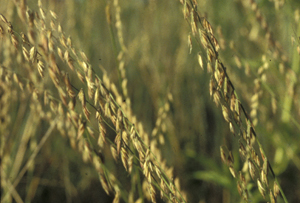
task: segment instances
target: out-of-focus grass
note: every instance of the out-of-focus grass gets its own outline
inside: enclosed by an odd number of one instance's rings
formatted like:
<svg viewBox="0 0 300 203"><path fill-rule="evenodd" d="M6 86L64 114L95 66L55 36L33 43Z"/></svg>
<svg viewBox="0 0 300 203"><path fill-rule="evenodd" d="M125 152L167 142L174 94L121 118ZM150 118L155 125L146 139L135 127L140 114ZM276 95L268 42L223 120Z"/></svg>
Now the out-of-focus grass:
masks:
<svg viewBox="0 0 300 203"><path fill-rule="evenodd" d="M200 69L197 60L198 52L205 55L204 51L192 37L193 48L190 54L187 39L191 31L182 14L182 6L179 1L132 0L134 1L120 1L122 29L126 50L124 55L128 94L133 112L150 136L159 115L159 109L165 105L169 92L173 95L170 110L165 116L162 128L159 132L163 136L165 143L159 145L163 157L169 166L174 166L174 177L179 177L182 190L186 192L189 202L237 202L241 199L236 188L236 182L220 159L220 146L226 145L231 148L236 158L235 167L243 167L239 160L238 145L222 116L221 109L216 107L209 95L209 75ZM280 43L280 48L270 45L265 36L266 32L255 18L255 13L248 5L249 1L198 1L198 11L211 23L219 43L224 39L225 48L220 51L222 59L242 101L250 114L253 105L251 99L255 92L255 79L260 78L259 68L266 65L264 72L266 79L258 90L259 96L256 131L260 140L287 197L290 202L300 202L299 177L300 163L298 146L300 141L299 126L300 111L299 96L299 82L294 83L293 90L289 90L291 73L299 80L299 55L296 50L300 43L299 20L295 22L295 12L299 12L299 1L286 1L276 10L274 5L281 1L257 1L258 6L267 23L273 39ZM22 178L16 189L22 199L34 202L111 202L114 197L105 194L92 165L82 162L80 154L72 149L67 138L61 136L55 129L35 159L35 167ZM120 74L118 70L118 53L122 48L119 43L117 31L115 27L116 19L113 1L90 1L67 0L42 2L45 9L55 11L66 35L71 37L73 45L86 54L96 73L101 75L104 69L109 78L121 91ZM15 157L26 125L30 125L28 116L30 101L23 101L12 97L10 115L10 136L15 137L2 145L2 149L10 149L11 159ZM13 1L2 0L0 11L12 24L16 33L26 30L18 17ZM113 168L117 178L123 183L129 180L126 172L120 163L116 164L111 157L106 157L106 164ZM31 126L36 143L49 128L41 122ZM257 190L250 189L250 198L252 202L264 201ZM5 56L3 48L5 42L0 40L0 62L3 66ZM36 144L29 141L30 146L24 153L25 159L29 157ZM33 10L38 10L37 1L28 1L28 7ZM276 59L273 54L277 48L287 57L282 59L280 54ZM272 97L277 102L277 111L273 113L271 102ZM110 10L111 23L107 23L106 8ZM291 118L283 121L282 116L286 111ZM237 67L235 56L242 62L242 68ZM292 95L292 101L288 104L284 99ZM281 62L286 67L284 71L280 71ZM221 29L223 36L218 33L217 29ZM247 65L249 73L244 73ZM129 189L125 184L123 190ZM291 38L296 39L293 44Z"/></svg>

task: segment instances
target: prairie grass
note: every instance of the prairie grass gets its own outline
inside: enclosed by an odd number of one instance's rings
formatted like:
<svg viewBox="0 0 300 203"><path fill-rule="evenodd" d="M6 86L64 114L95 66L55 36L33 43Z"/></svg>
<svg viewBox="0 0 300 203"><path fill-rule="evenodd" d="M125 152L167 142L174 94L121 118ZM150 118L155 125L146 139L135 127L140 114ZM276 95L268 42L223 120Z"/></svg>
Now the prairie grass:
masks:
<svg viewBox="0 0 300 203"><path fill-rule="evenodd" d="M91 1L77 0L49 1L1 0L0 14L0 102L1 202L214 202L300 202L300 159L299 155L300 131L299 73L300 33L300 5L298 1L268 0L206 1L186 0L172 1L138 0L130 1Z"/></svg>

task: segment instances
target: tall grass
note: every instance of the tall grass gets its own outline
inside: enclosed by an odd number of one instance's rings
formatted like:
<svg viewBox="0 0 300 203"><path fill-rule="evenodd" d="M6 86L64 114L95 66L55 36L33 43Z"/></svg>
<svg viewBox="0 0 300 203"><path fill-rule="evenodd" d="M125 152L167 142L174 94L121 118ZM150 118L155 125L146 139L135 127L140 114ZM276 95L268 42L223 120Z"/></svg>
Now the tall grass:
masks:
<svg viewBox="0 0 300 203"><path fill-rule="evenodd" d="M251 0L231 1L122 1L115 0L109 1L17 1L1 0L0 38L0 102L1 202L296 202L300 201L299 178L300 163L299 154L300 107L299 96L299 71L300 35L299 22L300 14L298 1L255 1Z"/></svg>

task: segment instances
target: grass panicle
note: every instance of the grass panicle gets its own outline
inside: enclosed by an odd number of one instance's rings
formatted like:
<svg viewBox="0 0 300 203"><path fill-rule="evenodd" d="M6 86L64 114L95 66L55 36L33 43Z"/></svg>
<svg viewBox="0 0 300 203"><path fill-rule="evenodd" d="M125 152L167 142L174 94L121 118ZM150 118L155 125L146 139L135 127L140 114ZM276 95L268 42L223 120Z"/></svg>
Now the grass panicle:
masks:
<svg viewBox="0 0 300 203"><path fill-rule="evenodd" d="M290 202L300 201L297 189L300 185L294 182L300 169L298 142L300 126L298 121L300 116L299 89L299 10L296 1L285 2L277 0L257 2L253 0L230 1L226 4L191 0L167 1L62 1L13 1L3 0L0 10L0 124L1 202L39 202L49 200L59 202L189 202Z"/></svg>

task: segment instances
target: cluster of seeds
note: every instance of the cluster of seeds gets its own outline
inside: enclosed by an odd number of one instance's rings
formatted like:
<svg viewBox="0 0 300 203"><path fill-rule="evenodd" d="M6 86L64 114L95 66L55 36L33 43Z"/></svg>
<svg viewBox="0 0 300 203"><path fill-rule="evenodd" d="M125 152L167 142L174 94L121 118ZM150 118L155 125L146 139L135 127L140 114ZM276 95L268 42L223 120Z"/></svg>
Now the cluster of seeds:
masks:
<svg viewBox="0 0 300 203"><path fill-rule="evenodd" d="M185 198L180 190L178 178L173 181L172 169L167 167L160 155L156 145L150 142L150 136L144 131L142 126L132 114L130 107L130 101L128 97L126 73L124 69L126 48L124 44L122 33L122 25L120 17L120 8L118 1L114 1L114 7L116 11L116 25L118 36L122 49L118 55L119 69L122 91L122 96L118 91L116 85L112 83L104 71L102 78L96 74L84 52L78 50L73 46L71 38L66 36L55 12L51 10L47 13L40 0L38 4L39 11L24 10L26 6L16 3L20 19L27 24L27 30L20 34L16 32L10 22L1 13L1 38L6 43L11 43L14 47L13 51L7 53L13 55L4 57L10 59L17 56L18 61L1 61L1 89L5 94L1 97L1 101L6 108L2 109L2 114L8 111L8 92L10 88L17 88L12 84L15 82L24 95L33 97L32 107L39 114L39 118L52 124L49 133L45 134L49 137L55 126L61 135L68 138L72 148L82 154L82 159L93 164L99 175L102 186L107 194L115 194L114 202L119 202L120 198L134 202L134 190L127 192L115 175L106 164L105 160L111 156L117 163L120 158L124 168L132 178L132 188L141 183L137 182L140 170L144 174L145 195L151 202L156 202L156 194L159 190L161 198L168 199L172 202L185 202ZM8 187L3 187L8 189L4 191L5 199L13 198L19 200L18 194ZM165 118L165 114L169 110L168 102L160 113L160 120ZM15 188L23 174L14 180L18 173L16 168L13 185ZM9 157L8 151L1 145L1 152L5 157ZM7 177L3 177L3 185L9 185ZM161 121L157 121L156 131L161 127ZM109 130L114 132L114 138L107 134ZM1 135L2 142L9 138ZM139 197L138 201L142 201L144 197ZM26 74L22 74L24 70L26 67ZM111 8L107 8L108 15ZM23 170L29 170L29 166ZM159 139L163 140L160 135ZM34 160L33 156L30 161Z"/></svg>
<svg viewBox="0 0 300 203"><path fill-rule="evenodd" d="M232 175L237 181L237 188L242 198L247 201L249 200L248 184L252 181L256 183L259 191L263 198L268 198L271 202L275 202L278 197L279 193L281 193L282 197L286 200L268 160L260 143L256 138L257 137L253 122L240 100L233 84L228 74L225 66L222 62L219 56L219 51L220 47L218 42L214 35L212 27L206 18L200 16L196 1L190 1L183 0L179 1L183 4L183 11L184 17L190 25L193 35L200 44L200 41L206 53L207 70L211 75L209 87L209 91L216 105L221 107L222 113L225 120L229 125L230 130L239 143L239 151L241 159L244 164L243 168L237 171L234 167L234 159L232 151L225 146L220 147L221 158L224 163L227 164ZM252 115L257 107L258 106L254 105L258 98L258 93L252 97L253 105ZM202 54L198 54L198 60L201 68L203 68L203 63ZM264 25L262 26L268 31L267 26L261 15L257 16ZM235 60L240 64L239 60L237 57ZM189 47L192 47L190 39Z"/></svg>

